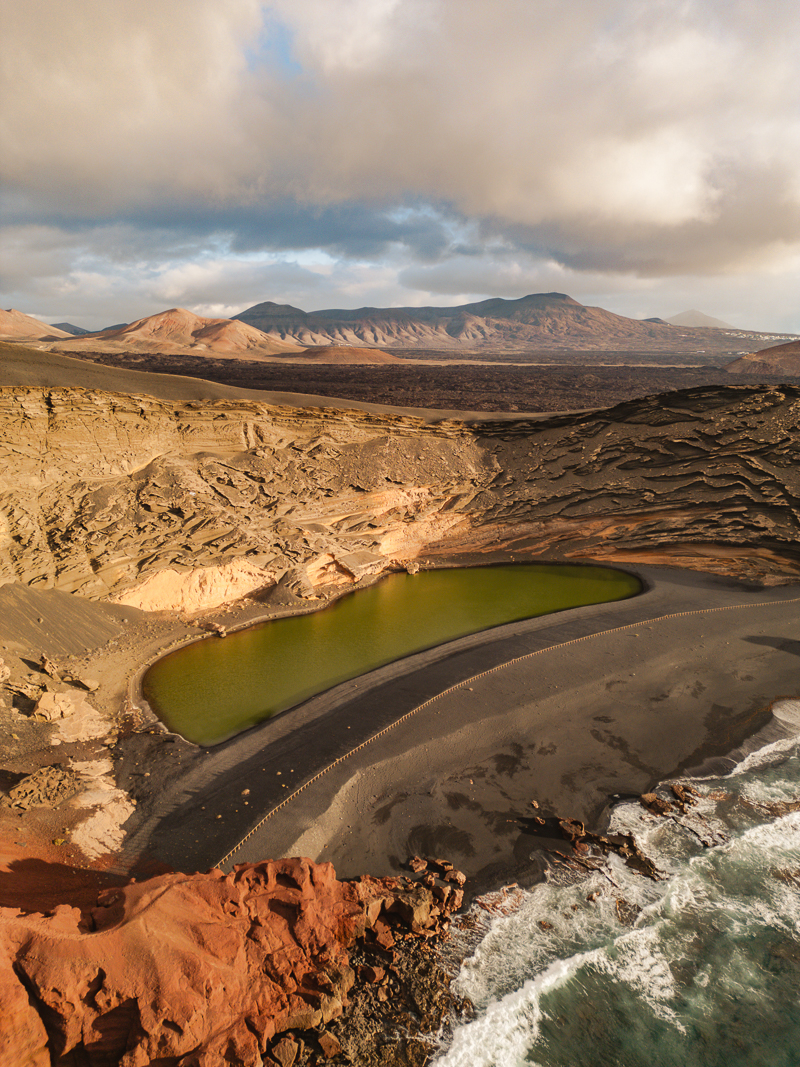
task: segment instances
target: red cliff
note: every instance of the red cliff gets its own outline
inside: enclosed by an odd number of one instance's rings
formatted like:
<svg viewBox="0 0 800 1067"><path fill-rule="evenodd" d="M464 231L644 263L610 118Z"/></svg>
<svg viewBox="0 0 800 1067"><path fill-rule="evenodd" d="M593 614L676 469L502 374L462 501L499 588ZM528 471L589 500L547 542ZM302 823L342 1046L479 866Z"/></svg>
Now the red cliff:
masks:
<svg viewBox="0 0 800 1067"><path fill-rule="evenodd" d="M261 1065L296 1061L298 1050L305 1049L303 1063L316 1062L336 1053L339 1042L323 1033L325 1025L342 1014L355 979L349 951L369 929L369 940L388 952L394 942L393 927L429 938L462 897L454 885L431 887L401 879L365 879L351 883L337 881L333 867L301 858L238 866L231 874L170 874L100 893L97 906L86 912L63 904L47 916L0 908L0 1011L3 1019L0 1062L25 1067L80 1063L96 1067L172 1067L219 1067L223 1064ZM317 1031L303 1042L298 1031Z"/></svg>

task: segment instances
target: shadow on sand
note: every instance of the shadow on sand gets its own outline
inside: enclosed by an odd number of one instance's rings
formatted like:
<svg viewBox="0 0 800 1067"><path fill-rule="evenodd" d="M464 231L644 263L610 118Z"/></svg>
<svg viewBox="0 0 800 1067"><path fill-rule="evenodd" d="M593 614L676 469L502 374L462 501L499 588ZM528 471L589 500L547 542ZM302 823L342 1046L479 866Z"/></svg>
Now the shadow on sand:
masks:
<svg viewBox="0 0 800 1067"><path fill-rule="evenodd" d="M750 643L767 646L796 656L800 656L800 641L776 637L748 637L744 639Z"/></svg>

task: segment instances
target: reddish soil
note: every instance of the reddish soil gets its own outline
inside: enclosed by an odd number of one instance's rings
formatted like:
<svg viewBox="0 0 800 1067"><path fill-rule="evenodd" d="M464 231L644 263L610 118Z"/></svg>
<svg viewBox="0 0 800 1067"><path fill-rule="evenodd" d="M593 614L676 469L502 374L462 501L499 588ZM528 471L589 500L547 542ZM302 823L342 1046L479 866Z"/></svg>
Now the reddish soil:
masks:
<svg viewBox="0 0 800 1067"><path fill-rule="evenodd" d="M65 848L52 844L52 838L44 836L45 825L39 824L36 835L31 833L32 821L29 814L26 824L26 834L20 835L4 820L0 827L0 907L15 908L28 912L48 913L62 903L85 910L94 906L101 890L125 884L129 879L104 869L96 863L92 866L84 865L76 859L65 861ZM82 855L76 850L72 850L76 857Z"/></svg>

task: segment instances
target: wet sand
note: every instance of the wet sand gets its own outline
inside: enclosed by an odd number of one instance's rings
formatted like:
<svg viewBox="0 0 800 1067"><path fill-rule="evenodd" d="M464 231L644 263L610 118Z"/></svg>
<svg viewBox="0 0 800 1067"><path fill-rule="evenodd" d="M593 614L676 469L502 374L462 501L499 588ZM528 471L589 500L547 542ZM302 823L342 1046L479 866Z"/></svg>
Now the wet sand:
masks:
<svg viewBox="0 0 800 1067"><path fill-rule="evenodd" d="M731 580L669 568L637 568L649 588L633 600L583 608L510 625L419 654L342 685L214 749L205 750L159 796L157 804L128 843L127 855L191 870L292 854L332 861L340 876L396 874L410 854L445 855L466 872L476 893L511 880L534 880L541 870L540 855L526 819L535 814L570 816L601 826L611 795L645 792L657 782L731 751L756 732L773 729L769 707L776 698L800 695L800 587L758 588Z"/></svg>

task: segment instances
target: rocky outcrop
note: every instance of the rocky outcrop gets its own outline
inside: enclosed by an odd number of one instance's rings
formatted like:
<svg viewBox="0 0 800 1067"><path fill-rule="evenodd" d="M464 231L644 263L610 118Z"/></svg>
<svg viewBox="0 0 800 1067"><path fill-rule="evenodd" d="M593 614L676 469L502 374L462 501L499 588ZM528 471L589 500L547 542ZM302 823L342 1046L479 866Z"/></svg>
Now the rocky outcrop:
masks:
<svg viewBox="0 0 800 1067"><path fill-rule="evenodd" d="M112 758L105 757L70 761L67 766L45 765L29 774L19 776L20 780L0 799L0 809L9 808L17 815L22 816L34 808L58 809L61 823L69 823L71 827L63 826L60 831L65 835L54 840L54 844L65 844L67 839L81 850L83 858L94 859L119 851L124 838L123 825L134 812L136 802L115 784Z"/></svg>
<svg viewBox="0 0 800 1067"><path fill-rule="evenodd" d="M300 596L411 562L421 554L471 552L511 545L539 558L660 559L753 578L796 573L800 502L800 391L794 387L701 387L625 403L605 411L543 419L428 420L410 415L353 409L307 408L222 399L184 403L67 388L12 388L0 391L0 432L5 453L0 500L6 536L0 548L0 582L19 582L154 609L198 611L285 582Z"/></svg>
<svg viewBox="0 0 800 1067"><path fill-rule="evenodd" d="M534 424L525 419L481 424L480 435L499 474L489 490L479 494L470 504L471 515L481 515L475 533L489 543L493 535L533 554L557 558L588 556L595 559L668 562L755 579L798 572L800 520L800 389L791 386L718 388L711 385L623 403L611 409Z"/></svg>
<svg viewBox="0 0 800 1067"><path fill-rule="evenodd" d="M235 559L231 562L210 567L196 567L190 570L178 570L168 567L151 574L133 589L122 592L113 598L116 602L145 610L167 610L191 615L199 611L209 610L242 598L253 592L263 589L274 575L270 572L246 559Z"/></svg>
<svg viewBox="0 0 800 1067"><path fill-rule="evenodd" d="M237 583L235 595L273 584L289 571L302 582L304 567L328 556L334 561L367 550L378 551L384 534L410 523L421 522L415 552L432 529L448 528L458 521L477 486L489 483L485 457L470 431L462 425L428 426L422 419L353 410L305 409L223 400L177 404L142 396L126 396L73 389L8 389L0 393L0 428L7 457L0 501L9 536L0 548L0 580L54 587L93 598L114 595L125 602L138 603L127 595L158 572L206 570L201 584L211 593L210 601L194 600L197 609L219 602L219 581L207 570L241 558L262 571L261 583L250 569L245 590Z"/></svg>
<svg viewBox="0 0 800 1067"><path fill-rule="evenodd" d="M449 913L461 905L462 891L449 883L430 885L405 879L363 879L349 884L337 881L333 867L300 858L239 866L229 876L215 870L203 875L171 874L101 893L96 907L85 913L65 905L46 916L0 909L0 1005L4 1010L0 1057L7 1064L143 1067L150 1064L202 1067L317 1064L335 1055L352 1064L426 1062L423 1046L412 1057L388 1059L382 1050L362 1058L363 1039L355 1031L390 999L392 1011L408 1001L410 1029L436 1029L446 1008L446 979L424 950L415 965L409 956L413 943L423 945L447 928ZM351 1000L358 1005L354 1027L346 1023ZM410 1038L393 1037L404 1056Z"/></svg>

